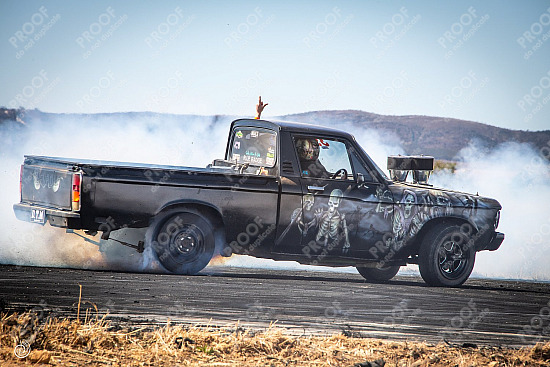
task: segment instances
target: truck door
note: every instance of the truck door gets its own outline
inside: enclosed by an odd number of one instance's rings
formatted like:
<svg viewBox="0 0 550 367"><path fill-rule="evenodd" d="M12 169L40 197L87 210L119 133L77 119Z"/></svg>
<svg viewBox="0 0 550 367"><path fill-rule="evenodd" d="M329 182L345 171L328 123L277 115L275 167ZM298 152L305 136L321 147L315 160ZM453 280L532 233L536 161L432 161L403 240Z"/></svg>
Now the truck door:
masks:
<svg viewBox="0 0 550 367"><path fill-rule="evenodd" d="M391 195L383 183L377 181L350 141L336 138L301 135L294 135L293 140L300 167L301 184L303 193L301 211L293 213L294 218L293 222L301 235L301 245L286 250L295 254L304 255L313 262L321 263L324 258L333 257L343 257L376 258L377 254L373 250L379 241L383 241L391 236L393 207Z"/></svg>
<svg viewBox="0 0 550 367"><path fill-rule="evenodd" d="M300 173L300 168L296 160L293 141L291 135L287 132L280 132L280 156L281 160L280 169L280 201L277 232L275 244L273 252L294 254L301 246L304 232L302 220L302 200L303 194Z"/></svg>

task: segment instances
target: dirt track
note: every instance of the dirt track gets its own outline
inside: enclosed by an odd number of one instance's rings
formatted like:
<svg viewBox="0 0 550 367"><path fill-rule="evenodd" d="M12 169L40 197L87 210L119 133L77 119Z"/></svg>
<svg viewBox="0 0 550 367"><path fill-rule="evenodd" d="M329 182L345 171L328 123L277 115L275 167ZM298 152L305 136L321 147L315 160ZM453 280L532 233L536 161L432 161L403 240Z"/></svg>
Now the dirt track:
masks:
<svg viewBox="0 0 550 367"><path fill-rule="evenodd" d="M60 316L75 316L81 283L83 308L95 304L100 312L108 312L114 318L132 322L163 323L168 319L177 322L225 325L229 323L256 328L266 328L272 321L296 334L329 334L341 331L354 335L398 339L405 339L435 343L445 340L458 344L465 343L517 346L550 340L550 284L525 282L470 279L462 288L452 289L427 287L420 278L399 276L385 284L366 283L360 275L322 272L289 271L236 268L222 268L195 276L184 276L93 271L49 268L21 267L2 265L0 269L0 308L7 310L23 310L31 309Z"/></svg>

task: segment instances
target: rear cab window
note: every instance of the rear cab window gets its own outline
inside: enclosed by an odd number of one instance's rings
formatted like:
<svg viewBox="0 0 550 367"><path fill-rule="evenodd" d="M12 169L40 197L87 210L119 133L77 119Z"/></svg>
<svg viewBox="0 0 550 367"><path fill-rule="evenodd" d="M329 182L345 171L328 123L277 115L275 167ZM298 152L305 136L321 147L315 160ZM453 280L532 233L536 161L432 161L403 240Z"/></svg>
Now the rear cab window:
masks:
<svg viewBox="0 0 550 367"><path fill-rule="evenodd" d="M272 130L254 127L238 127L233 130L231 146L227 159L237 164L248 164L250 168L246 169L246 173L260 174L267 175L272 175L276 174L277 140L277 133Z"/></svg>

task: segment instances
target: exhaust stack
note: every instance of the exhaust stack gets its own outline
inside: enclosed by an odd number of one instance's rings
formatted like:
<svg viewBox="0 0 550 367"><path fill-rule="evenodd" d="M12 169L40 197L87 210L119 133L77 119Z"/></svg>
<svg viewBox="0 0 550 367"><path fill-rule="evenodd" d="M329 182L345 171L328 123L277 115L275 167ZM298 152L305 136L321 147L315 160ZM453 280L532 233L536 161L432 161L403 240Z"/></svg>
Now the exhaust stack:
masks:
<svg viewBox="0 0 550 367"><path fill-rule="evenodd" d="M404 156L398 155L396 156L389 156L387 162L387 168L390 174L392 180L400 182L406 182L409 172L412 171L413 183L417 184L428 185L429 178L434 168L434 157L421 155L413 156Z"/></svg>

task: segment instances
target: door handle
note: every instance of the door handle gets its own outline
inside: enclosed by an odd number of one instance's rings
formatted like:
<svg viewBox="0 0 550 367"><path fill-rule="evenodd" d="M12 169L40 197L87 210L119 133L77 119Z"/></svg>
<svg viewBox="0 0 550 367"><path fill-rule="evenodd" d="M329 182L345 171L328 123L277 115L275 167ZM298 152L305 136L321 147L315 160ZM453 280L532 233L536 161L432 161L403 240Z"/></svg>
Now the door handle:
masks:
<svg viewBox="0 0 550 367"><path fill-rule="evenodd" d="M313 191L322 192L324 191L326 185L324 186L320 186L308 185L308 187L307 187L309 191Z"/></svg>

